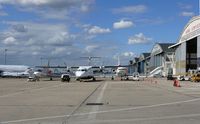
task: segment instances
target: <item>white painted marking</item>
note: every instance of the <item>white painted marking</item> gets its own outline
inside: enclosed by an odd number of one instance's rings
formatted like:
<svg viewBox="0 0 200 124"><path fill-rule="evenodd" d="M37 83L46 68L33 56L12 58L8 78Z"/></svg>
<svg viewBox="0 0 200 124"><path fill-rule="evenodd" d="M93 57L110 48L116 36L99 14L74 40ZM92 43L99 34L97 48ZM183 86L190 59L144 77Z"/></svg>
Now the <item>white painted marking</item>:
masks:
<svg viewBox="0 0 200 124"><path fill-rule="evenodd" d="M58 116L50 116L38 118L25 119L17 120L10 121L0 122L0 124L4 124L15 123L23 122L32 121L43 120L48 119L52 119L61 118L68 117L71 115L62 115Z"/></svg>
<svg viewBox="0 0 200 124"><path fill-rule="evenodd" d="M171 119L184 118L195 117L199 117L200 115L200 113L196 114L187 114L181 115L167 116L159 117L145 118L141 118L127 119L122 119L108 120L97 120L93 121L87 120L89 121L83 121L78 124L93 123L107 123L122 122L120 123L124 122L128 122L139 121L148 121L163 120Z"/></svg>
<svg viewBox="0 0 200 124"><path fill-rule="evenodd" d="M185 103L200 101L200 98L196 98L194 99L182 101L173 102L169 103L157 104L146 106L133 107L121 109L116 109L105 111L99 111L87 113L74 114L73 116L81 116L93 114L99 114L113 112L128 111L132 110L136 110L148 108L160 107L165 106L178 104ZM13 123L20 122L33 121L42 120L49 119L53 119L67 117L72 116L70 115L62 115L58 116L50 116L38 118L24 119L18 120L8 121L0 122L0 124L4 124Z"/></svg>
<svg viewBox="0 0 200 124"><path fill-rule="evenodd" d="M75 114L74 116L78 116L90 114L99 114L111 112L116 112L125 111L136 110L148 108L151 108L164 106L173 105L177 104L186 103L198 101L200 101L200 98L196 98L194 99L182 101L174 102L169 103L157 104L146 106L133 107L121 109L116 109L105 111L100 111L88 113Z"/></svg>
<svg viewBox="0 0 200 124"><path fill-rule="evenodd" d="M103 96L108 83L106 81L99 95L96 100L96 103L98 103L102 102ZM89 120L93 120L96 119L96 114L89 114L88 118ZM99 106L93 106L91 112L95 112L99 110Z"/></svg>

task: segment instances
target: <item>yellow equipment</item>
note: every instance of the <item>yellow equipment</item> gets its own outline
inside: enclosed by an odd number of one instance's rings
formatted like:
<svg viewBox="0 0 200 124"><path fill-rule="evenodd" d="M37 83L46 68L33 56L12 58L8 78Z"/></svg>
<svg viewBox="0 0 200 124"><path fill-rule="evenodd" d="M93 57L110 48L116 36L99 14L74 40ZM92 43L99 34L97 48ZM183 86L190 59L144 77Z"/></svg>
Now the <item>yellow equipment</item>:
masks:
<svg viewBox="0 0 200 124"><path fill-rule="evenodd" d="M195 82L199 82L200 80L200 73L195 73L197 74L193 74L191 77L191 81Z"/></svg>

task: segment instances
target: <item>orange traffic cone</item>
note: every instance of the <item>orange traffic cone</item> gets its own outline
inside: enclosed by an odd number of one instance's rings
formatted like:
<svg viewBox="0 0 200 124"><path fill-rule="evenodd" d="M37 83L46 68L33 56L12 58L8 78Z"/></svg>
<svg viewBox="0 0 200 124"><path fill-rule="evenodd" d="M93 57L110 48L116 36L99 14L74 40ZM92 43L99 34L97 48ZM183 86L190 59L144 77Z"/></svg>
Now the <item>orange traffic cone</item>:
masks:
<svg viewBox="0 0 200 124"><path fill-rule="evenodd" d="M181 87L180 82L176 79L175 78L173 86L176 87Z"/></svg>

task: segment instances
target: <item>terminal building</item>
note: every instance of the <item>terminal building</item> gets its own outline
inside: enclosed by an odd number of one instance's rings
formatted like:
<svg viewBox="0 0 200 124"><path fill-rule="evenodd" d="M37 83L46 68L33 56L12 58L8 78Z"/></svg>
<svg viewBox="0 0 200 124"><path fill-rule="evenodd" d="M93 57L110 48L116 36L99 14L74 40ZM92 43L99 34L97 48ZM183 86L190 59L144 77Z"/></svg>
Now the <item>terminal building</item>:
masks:
<svg viewBox="0 0 200 124"><path fill-rule="evenodd" d="M186 25L181 33L177 43L176 44L169 47L170 48L175 50L175 61L176 59L175 66L175 73L176 75L180 75L184 74L189 71L188 70L192 69L196 69L195 70L200 67L200 16L195 16L197 17L193 17Z"/></svg>

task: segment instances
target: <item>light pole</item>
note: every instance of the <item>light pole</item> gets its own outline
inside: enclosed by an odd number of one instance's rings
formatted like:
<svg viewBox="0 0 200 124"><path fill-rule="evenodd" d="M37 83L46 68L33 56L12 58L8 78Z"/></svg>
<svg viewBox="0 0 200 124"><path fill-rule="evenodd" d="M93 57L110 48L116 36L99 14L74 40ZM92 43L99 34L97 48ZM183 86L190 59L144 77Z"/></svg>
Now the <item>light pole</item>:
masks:
<svg viewBox="0 0 200 124"><path fill-rule="evenodd" d="M7 63L7 53L8 49L5 49L5 66Z"/></svg>

